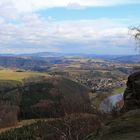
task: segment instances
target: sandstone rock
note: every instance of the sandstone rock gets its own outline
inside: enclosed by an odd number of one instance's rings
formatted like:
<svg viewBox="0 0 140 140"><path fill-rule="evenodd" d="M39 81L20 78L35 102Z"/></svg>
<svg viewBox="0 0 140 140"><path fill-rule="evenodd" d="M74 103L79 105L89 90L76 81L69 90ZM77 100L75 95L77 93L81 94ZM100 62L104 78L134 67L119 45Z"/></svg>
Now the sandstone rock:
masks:
<svg viewBox="0 0 140 140"><path fill-rule="evenodd" d="M138 72L136 72L132 74L128 77L127 86L127 87L124 93L124 106L122 110L125 111L127 111L135 109L139 109L140 107L140 71Z"/></svg>

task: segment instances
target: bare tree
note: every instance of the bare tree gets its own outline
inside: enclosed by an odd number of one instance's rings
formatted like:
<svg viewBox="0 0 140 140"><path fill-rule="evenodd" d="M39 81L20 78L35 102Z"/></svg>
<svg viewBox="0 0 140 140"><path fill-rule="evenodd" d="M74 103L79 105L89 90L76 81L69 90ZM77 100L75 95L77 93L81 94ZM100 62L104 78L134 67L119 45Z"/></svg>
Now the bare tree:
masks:
<svg viewBox="0 0 140 140"><path fill-rule="evenodd" d="M129 30L129 34L132 36L136 43L136 50L138 50L139 51L139 55L140 53L140 26L136 26L138 27L131 27ZM140 66L134 66L133 68L133 72L137 72L140 71ZM140 57L140 55L138 56Z"/></svg>
<svg viewBox="0 0 140 140"><path fill-rule="evenodd" d="M130 27L129 32L130 35L135 39L137 48L140 52L140 26L137 27Z"/></svg>

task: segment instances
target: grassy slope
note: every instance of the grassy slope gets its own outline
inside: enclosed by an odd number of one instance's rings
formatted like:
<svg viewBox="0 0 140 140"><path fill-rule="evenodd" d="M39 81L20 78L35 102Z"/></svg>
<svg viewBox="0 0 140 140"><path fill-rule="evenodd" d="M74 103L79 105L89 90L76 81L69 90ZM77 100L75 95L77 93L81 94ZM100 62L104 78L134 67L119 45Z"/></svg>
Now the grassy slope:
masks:
<svg viewBox="0 0 140 140"><path fill-rule="evenodd" d="M48 74L46 73L32 72L29 71L25 72L17 72L13 70L7 69L2 69L4 70L0 70L0 80L3 81L3 80L6 81L10 80L11 82L11 80L16 81L21 81L25 78L37 76L48 76Z"/></svg>
<svg viewBox="0 0 140 140"><path fill-rule="evenodd" d="M140 140L140 111L139 109L137 110L133 110L126 113L120 117L116 119L111 121L108 123L102 128L101 128L99 132L94 134L90 136L85 140Z"/></svg>

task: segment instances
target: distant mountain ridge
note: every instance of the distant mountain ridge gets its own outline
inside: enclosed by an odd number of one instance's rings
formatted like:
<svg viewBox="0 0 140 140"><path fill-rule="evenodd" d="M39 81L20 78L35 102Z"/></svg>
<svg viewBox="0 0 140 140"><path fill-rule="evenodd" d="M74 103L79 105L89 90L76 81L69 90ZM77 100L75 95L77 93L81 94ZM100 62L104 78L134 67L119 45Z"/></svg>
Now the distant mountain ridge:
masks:
<svg viewBox="0 0 140 140"><path fill-rule="evenodd" d="M42 58L58 58L73 57L89 58L101 59L105 59L104 60L117 62L124 63L139 63L140 61L140 55L106 55L90 54L74 53L65 53L49 52L39 52L37 53L20 54L0 54L0 60L2 56L3 57L11 57L26 58L36 58L36 60Z"/></svg>
<svg viewBox="0 0 140 140"><path fill-rule="evenodd" d="M31 58L26 58L11 56L0 56L0 65L1 67L14 68L12 67L17 68L26 68L24 69L33 67L38 66L43 66L47 64L48 63L44 61L39 59Z"/></svg>
<svg viewBox="0 0 140 140"><path fill-rule="evenodd" d="M139 56L137 55L121 55L117 54L119 55L111 54L113 55L109 54L101 54L87 53L69 53L55 52L35 52L33 53L21 53L17 54L11 53L4 54L0 54L0 56L30 56L34 57L32 56L38 57L36 56L41 57L52 57L50 56L54 57L67 56L77 56L81 57L79 56L84 57L102 57L110 59L111 58L115 58L122 57L127 56L125 57L130 56Z"/></svg>
<svg viewBox="0 0 140 140"><path fill-rule="evenodd" d="M126 56L123 56L117 57L111 60L113 60L118 62L127 63L139 63L140 61L140 55L130 55Z"/></svg>

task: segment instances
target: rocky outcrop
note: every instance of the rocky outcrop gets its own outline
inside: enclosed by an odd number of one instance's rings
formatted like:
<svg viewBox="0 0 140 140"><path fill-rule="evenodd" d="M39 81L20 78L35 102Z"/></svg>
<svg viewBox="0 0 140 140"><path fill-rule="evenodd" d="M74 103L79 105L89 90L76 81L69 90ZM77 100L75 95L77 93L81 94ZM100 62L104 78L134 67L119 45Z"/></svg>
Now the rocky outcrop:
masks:
<svg viewBox="0 0 140 140"><path fill-rule="evenodd" d="M124 93L124 106L122 110L125 111L127 111L135 109L139 109L140 107L140 71L138 72L136 72L132 74L128 77L127 86L127 87Z"/></svg>
<svg viewBox="0 0 140 140"><path fill-rule="evenodd" d="M92 134L86 139L89 140L140 140L140 71L132 74L128 77L127 86L127 87L124 93L124 105L122 109L122 115L116 119L112 120L99 130L93 134Z"/></svg>

